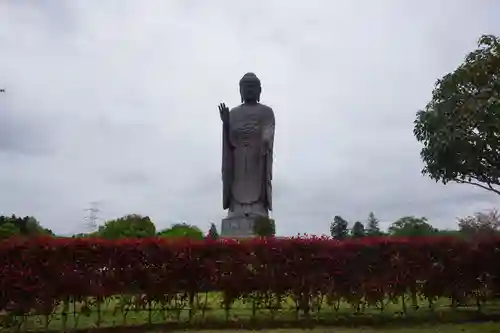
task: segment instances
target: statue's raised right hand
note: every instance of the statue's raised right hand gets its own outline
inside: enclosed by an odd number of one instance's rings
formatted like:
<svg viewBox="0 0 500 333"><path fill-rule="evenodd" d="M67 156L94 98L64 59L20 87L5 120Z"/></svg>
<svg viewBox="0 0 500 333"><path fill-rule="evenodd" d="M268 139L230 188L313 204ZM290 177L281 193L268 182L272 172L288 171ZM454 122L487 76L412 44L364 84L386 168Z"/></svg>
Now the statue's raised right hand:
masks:
<svg viewBox="0 0 500 333"><path fill-rule="evenodd" d="M229 108L224 104L226 103L220 103L218 107L221 119L223 122L227 122L229 119Z"/></svg>

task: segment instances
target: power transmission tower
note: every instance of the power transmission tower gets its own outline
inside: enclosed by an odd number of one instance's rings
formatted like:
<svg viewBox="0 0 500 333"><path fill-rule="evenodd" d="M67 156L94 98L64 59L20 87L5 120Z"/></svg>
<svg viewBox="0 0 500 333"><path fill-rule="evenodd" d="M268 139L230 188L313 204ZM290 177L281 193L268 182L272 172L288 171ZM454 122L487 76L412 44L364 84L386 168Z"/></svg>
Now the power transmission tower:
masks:
<svg viewBox="0 0 500 333"><path fill-rule="evenodd" d="M84 217L86 221L85 225L85 229L89 232L93 232L96 231L98 227L97 224L98 218L99 220L98 213L102 211L98 208L98 202L91 202L90 204L90 208L84 210L88 212L88 215Z"/></svg>

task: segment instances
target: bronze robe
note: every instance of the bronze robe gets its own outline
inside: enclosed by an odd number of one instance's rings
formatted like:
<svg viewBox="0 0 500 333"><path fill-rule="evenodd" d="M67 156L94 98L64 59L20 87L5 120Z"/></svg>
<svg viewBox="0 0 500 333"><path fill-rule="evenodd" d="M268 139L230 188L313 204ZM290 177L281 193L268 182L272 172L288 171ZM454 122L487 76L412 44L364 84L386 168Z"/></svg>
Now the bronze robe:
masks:
<svg viewBox="0 0 500 333"><path fill-rule="evenodd" d="M261 204L265 210L272 210L272 173L275 120L273 109L265 105L258 103L254 105L243 104L230 110L229 124L223 124L223 156L222 169L223 191L223 208L231 210L235 205L248 205Z"/></svg>

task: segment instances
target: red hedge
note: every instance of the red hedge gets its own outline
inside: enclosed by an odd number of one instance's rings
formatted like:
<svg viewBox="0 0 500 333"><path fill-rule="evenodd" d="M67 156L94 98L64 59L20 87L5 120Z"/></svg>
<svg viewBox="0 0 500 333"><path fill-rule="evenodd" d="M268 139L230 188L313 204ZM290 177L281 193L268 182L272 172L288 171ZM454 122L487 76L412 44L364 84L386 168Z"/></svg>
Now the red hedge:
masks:
<svg viewBox="0 0 500 333"><path fill-rule="evenodd" d="M271 292L277 295L290 294L300 299L319 294L350 300L363 298L368 301L376 301L386 297L396 297L409 292L417 292L429 298L440 296L458 297L469 296L481 288L494 292L500 291L500 238L471 242L450 238L431 238L406 239L378 238L340 242L325 238L281 239L260 239L241 241L172 241L155 238L151 239L108 241L97 239L69 239L43 238L27 240L15 239L0 242L0 310L24 313L33 310L50 311L54 303L63 299L78 299L91 296L102 297L119 294L143 294L152 299L161 298L166 294L217 291L223 292L231 298L255 292Z"/></svg>

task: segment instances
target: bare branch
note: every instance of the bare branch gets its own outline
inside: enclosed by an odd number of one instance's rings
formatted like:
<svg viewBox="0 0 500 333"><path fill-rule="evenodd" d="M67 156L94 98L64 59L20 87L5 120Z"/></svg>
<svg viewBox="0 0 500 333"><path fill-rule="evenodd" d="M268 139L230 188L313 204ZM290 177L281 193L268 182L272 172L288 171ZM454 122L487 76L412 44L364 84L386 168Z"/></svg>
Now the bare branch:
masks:
<svg viewBox="0 0 500 333"><path fill-rule="evenodd" d="M492 191L497 193L498 195L498 190L497 190L493 187L491 183L487 183L488 186L491 190Z"/></svg>
<svg viewBox="0 0 500 333"><path fill-rule="evenodd" d="M457 182L455 183L470 184L481 188L495 193L499 195L500 195L500 190L497 189L492 186L491 183L487 183L487 186L476 182L468 181L455 178L453 181Z"/></svg>

